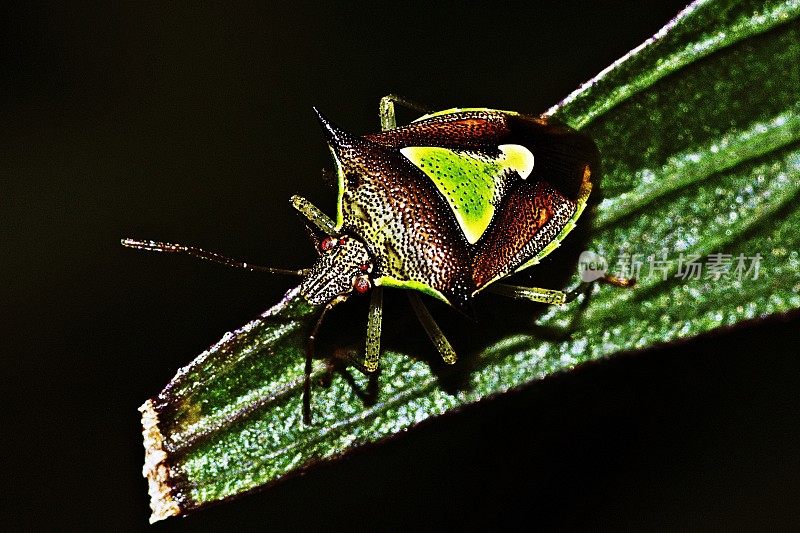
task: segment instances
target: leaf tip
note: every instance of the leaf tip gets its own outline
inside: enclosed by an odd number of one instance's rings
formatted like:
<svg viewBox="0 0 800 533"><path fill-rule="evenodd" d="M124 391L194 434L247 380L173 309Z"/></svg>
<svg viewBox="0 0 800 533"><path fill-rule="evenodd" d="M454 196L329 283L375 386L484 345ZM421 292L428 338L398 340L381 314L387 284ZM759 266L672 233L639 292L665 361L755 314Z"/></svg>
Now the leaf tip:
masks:
<svg viewBox="0 0 800 533"><path fill-rule="evenodd" d="M152 512L149 522L152 524L156 522L181 513L181 509L172 494L172 488L170 484L170 471L167 461L167 454L163 446L163 437L159 427L159 421L152 400L147 400L138 410L143 414L141 419L143 440L145 451L145 459L143 469L143 475L148 481L148 492L150 496L150 505Z"/></svg>

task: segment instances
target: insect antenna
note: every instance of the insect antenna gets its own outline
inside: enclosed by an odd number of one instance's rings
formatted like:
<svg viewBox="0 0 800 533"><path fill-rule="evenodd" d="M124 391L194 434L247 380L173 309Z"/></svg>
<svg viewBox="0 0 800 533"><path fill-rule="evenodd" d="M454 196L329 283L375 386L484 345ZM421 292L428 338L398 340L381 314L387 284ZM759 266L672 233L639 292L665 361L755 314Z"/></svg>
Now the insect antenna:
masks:
<svg viewBox="0 0 800 533"><path fill-rule="evenodd" d="M321 256L323 253L322 249L320 248L321 240L317 232L312 227L307 224L304 225L308 237L312 244L317 256Z"/></svg>
<svg viewBox="0 0 800 533"><path fill-rule="evenodd" d="M132 239L122 239L121 244L126 247L142 250L169 253L182 253L205 260L225 265L230 267L246 269L246 270L296 276L307 276L308 270L303 269L297 270L283 269L256 265L224 256L214 252L210 252L197 247L178 244L153 241L144 241Z"/></svg>

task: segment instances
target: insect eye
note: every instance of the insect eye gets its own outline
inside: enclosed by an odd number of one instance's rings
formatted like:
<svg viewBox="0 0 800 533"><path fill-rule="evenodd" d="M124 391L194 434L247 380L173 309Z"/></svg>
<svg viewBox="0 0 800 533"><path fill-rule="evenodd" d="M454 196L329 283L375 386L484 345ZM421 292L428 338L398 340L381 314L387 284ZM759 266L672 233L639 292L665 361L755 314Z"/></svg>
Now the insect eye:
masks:
<svg viewBox="0 0 800 533"><path fill-rule="evenodd" d="M352 188L355 188L359 186L361 182L361 179L359 175L354 173L347 173L346 176L347 185Z"/></svg>
<svg viewBox="0 0 800 533"><path fill-rule="evenodd" d="M327 236L321 241L319 246L321 251L325 252L329 251L339 244L339 240L336 238L331 236Z"/></svg>
<svg viewBox="0 0 800 533"><path fill-rule="evenodd" d="M354 279L353 284L353 288L358 294L363 294L370 290L371 286L371 282L367 276L359 276Z"/></svg>

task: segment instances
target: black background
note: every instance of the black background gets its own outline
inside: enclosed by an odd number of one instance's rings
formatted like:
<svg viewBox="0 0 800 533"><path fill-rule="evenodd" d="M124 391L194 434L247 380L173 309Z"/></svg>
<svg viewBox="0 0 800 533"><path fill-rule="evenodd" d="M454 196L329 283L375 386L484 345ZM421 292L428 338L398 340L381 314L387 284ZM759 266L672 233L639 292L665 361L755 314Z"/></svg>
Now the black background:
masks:
<svg viewBox="0 0 800 533"><path fill-rule="evenodd" d="M4 520L10 526L144 528L149 514L137 407L205 347L274 303L292 281L230 270L191 259L132 252L117 244L124 235L191 243L263 264L297 266L309 264L314 254L287 199L298 192L331 212L335 195L318 176L330 158L310 108L315 105L353 132L376 130L378 98L392 91L440 108L476 105L540 113L660 28L682 7L681 1L510 3L483 7L444 2L313 6L176 5L144 4L19 7L3 16L0 137L3 345ZM361 451L262 493L153 528L226 527L275 529L522 525L540 528L785 529L800 525L800 500L798 316L794 315L580 368L421 427L386 444Z"/></svg>

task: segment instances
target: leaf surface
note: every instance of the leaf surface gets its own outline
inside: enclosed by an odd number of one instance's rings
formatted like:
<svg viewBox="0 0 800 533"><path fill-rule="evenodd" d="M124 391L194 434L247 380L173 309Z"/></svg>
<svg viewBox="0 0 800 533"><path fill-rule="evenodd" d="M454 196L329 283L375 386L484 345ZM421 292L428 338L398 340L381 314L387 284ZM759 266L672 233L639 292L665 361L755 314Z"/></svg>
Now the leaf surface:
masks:
<svg viewBox="0 0 800 533"><path fill-rule="evenodd" d="M315 425L305 427L301 422L305 333L315 310L295 290L256 321L226 337L177 374L163 392L142 406L146 452L145 475L149 476L154 521L261 487L318 461L337 456L354 447L384 439L429 418L591 360L694 336L716 328L800 307L800 210L797 202L800 179L800 1L695 1L656 35L547 112L592 136L597 141L603 161L603 200L597 207L586 247L608 259L610 273L625 274L638 266L638 286L632 291L599 286L578 305L547 309L537 320L540 325L573 332L566 340L548 340L532 333L510 335L480 347L472 358L466 385L447 391L429 363L394 350L383 354L376 402L365 402L357 389L367 387L367 378L354 371L350 380L335 372L328 387L315 386L313 398ZM327 372L323 361L314 361L315 381ZM702 268L696 278L690 267L692 258ZM577 271L569 285L580 281Z"/></svg>

